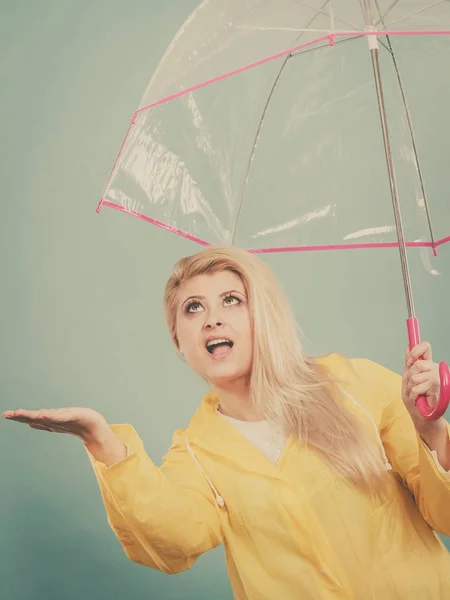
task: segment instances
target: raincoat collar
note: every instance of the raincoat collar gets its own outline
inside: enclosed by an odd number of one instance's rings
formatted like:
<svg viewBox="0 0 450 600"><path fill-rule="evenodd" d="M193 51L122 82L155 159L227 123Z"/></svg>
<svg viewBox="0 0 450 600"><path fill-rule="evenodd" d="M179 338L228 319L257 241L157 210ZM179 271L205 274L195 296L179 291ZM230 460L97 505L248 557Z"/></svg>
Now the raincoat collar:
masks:
<svg viewBox="0 0 450 600"><path fill-rule="evenodd" d="M195 451L199 449L207 454L215 456L239 469L269 477L284 480L284 462L294 445L301 451L304 444L293 436L289 437L279 462L275 465L241 433L230 423L217 414L216 409L219 402L218 395L210 389L204 396L185 433L187 442ZM345 389L338 385L343 400L347 401L372 430L372 434L382 453L386 469L392 469L380 438L377 426L374 420L367 410ZM317 360L332 370L333 362L339 357L332 354Z"/></svg>
<svg viewBox="0 0 450 600"><path fill-rule="evenodd" d="M186 436L189 443L195 451L199 449L206 454L214 455L242 470L278 479L283 479L283 460L295 442L292 435L288 440L278 465L274 465L268 458L240 433L235 427L220 416L215 410L220 400L215 392L210 391L205 394L197 411L194 415L186 431Z"/></svg>

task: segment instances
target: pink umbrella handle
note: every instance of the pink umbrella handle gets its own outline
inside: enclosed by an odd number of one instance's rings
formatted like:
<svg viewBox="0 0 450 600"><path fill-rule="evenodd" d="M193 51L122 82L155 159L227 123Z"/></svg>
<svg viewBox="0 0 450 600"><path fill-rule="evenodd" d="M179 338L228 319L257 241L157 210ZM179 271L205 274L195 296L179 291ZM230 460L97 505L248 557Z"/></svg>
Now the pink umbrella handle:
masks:
<svg viewBox="0 0 450 600"><path fill-rule="evenodd" d="M425 396L420 396L417 400L416 405L419 412L424 419L430 421L434 421L442 417L448 408L450 401L450 370L449 365L443 361L439 363L440 385L440 393L438 401L434 407L430 407ZM411 349L415 346L420 343L420 339L419 328L417 318L408 318L407 323L409 346Z"/></svg>

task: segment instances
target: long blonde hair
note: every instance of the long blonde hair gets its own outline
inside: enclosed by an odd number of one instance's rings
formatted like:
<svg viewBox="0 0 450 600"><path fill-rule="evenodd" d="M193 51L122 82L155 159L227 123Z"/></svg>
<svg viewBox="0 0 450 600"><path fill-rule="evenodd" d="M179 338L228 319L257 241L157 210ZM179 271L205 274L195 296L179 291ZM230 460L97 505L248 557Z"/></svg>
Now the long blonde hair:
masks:
<svg viewBox="0 0 450 600"><path fill-rule="evenodd" d="M287 435L293 435L317 451L331 468L337 473L366 491L376 491L383 479L384 469L379 450L364 430L362 423L340 403L336 380L320 364L303 353L299 337L299 331L288 300L270 268L257 256L247 251L233 247L209 247L179 261L167 282L164 297L164 303L166 322L173 340L178 348L176 320L179 288L184 282L198 276L228 270L240 276L246 290L253 329L253 360L250 383L251 399L259 414L281 426Z"/></svg>

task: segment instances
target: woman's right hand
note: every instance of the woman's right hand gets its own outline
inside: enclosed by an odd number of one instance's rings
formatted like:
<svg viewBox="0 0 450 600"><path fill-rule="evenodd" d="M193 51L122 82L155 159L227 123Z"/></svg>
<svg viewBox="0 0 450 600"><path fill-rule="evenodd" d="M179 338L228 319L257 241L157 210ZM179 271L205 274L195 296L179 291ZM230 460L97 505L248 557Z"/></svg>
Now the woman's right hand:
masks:
<svg viewBox="0 0 450 600"><path fill-rule="evenodd" d="M79 408L71 407L69 408L30 410L21 409L17 410L6 410L2 415L5 419L27 424L32 428L45 431L70 434L81 439L86 443L93 440L98 434L102 430L108 427L105 419L100 413L88 408Z"/></svg>
<svg viewBox="0 0 450 600"><path fill-rule="evenodd" d="M95 458L108 466L125 458L127 454L126 447L113 433L104 417L96 411L89 408L71 407L67 408L32 410L21 409L4 411L2 415L5 419L23 423L34 429L51 432L69 434L81 439L87 448Z"/></svg>

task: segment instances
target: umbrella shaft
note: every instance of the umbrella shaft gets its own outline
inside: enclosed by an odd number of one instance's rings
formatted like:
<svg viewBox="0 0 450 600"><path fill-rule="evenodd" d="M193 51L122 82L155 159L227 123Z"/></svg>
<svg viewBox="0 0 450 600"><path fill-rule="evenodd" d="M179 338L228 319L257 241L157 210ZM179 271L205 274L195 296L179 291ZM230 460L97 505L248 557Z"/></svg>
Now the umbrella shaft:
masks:
<svg viewBox="0 0 450 600"><path fill-rule="evenodd" d="M407 258L406 246L404 236L399 200L390 141L387 123L387 119L379 63L379 48L371 48L371 54L375 80L376 88L383 138L393 206L397 235L406 299L409 317L414 319L415 315L414 304Z"/></svg>

